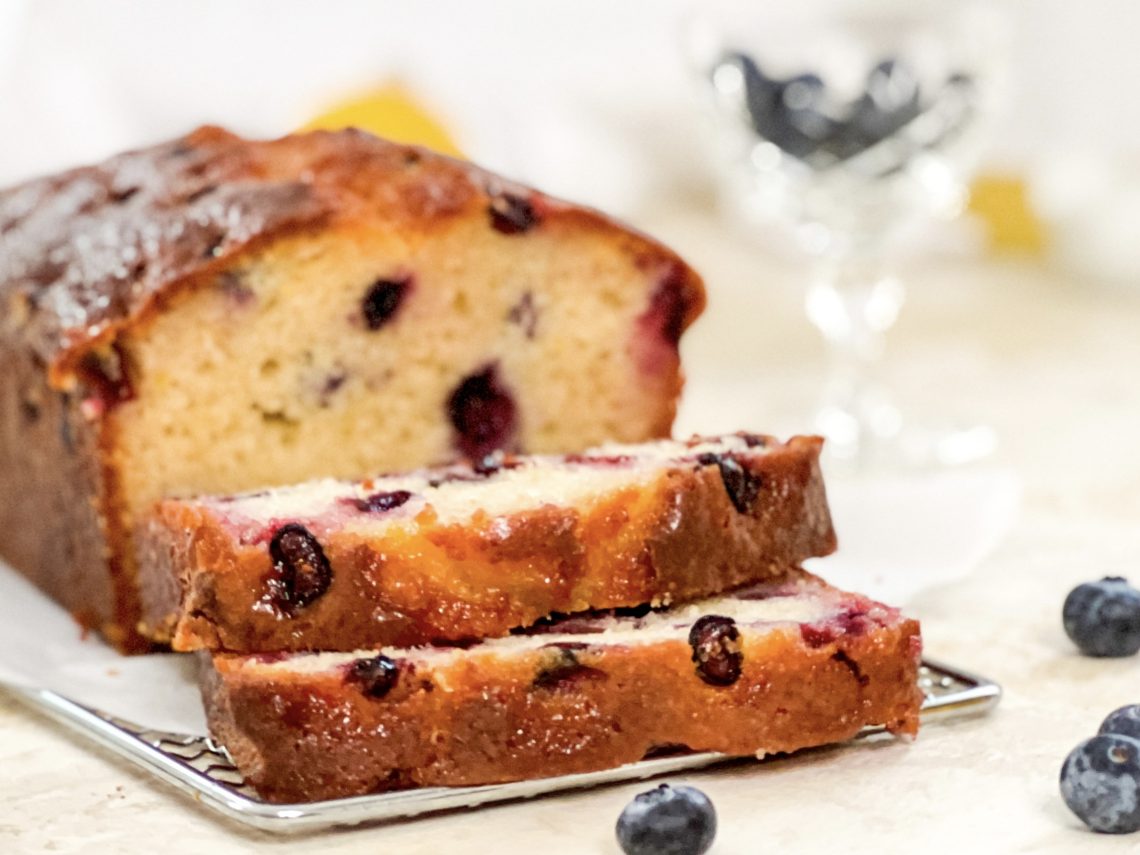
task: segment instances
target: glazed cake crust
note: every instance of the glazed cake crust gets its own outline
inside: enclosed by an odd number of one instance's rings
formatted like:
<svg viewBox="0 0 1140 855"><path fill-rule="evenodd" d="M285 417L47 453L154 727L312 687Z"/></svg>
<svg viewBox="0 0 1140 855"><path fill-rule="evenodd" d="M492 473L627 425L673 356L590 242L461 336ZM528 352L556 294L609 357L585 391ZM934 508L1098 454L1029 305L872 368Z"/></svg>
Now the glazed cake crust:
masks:
<svg viewBox="0 0 1140 855"><path fill-rule="evenodd" d="M760 626L738 625L738 637L719 648L694 647L686 626L670 637L623 641L584 631L517 652L468 650L445 653L438 661L420 651L385 650L395 669L380 684L359 675L372 673L341 658L325 666L313 654L284 659L202 654L202 687L211 731L227 748L243 775L267 798L280 802L321 800L402 787L474 785L593 771L633 762L664 746L746 755L786 752L849 739L866 726L881 725L896 733L915 734L922 697L916 684L921 644L917 623L865 598L849 594L834 616L811 624L780 621ZM739 657L726 685L712 682L696 662L711 650ZM829 590L809 575L795 575L770 587L774 596Z"/></svg>
<svg viewBox="0 0 1140 855"><path fill-rule="evenodd" d="M0 301L14 322L5 333L32 351L49 370L50 386L67 387L87 354L141 320L184 287L191 287L266 239L328 225L332 220L383 219L398 228L425 228L487 206L506 196L525 199L544 220L570 219L602 230L624 231L632 249L643 254L646 264L676 265L680 328L685 329L703 309L705 298L701 280L670 250L590 209L561 202L466 163L418 147L391 143L359 131L315 132L268 141L250 141L208 125L185 137L0 191Z"/></svg>
<svg viewBox="0 0 1140 855"><path fill-rule="evenodd" d="M681 383L675 340L704 307L701 280L671 250L592 211L554 200L474 167L415 147L392 144L355 131L313 133L264 142L247 141L218 128L207 127L173 141L0 191L0 353L11 368L0 380L0 530L19 533L0 542L0 555L80 619L126 652L146 650L152 643L137 632L140 610L130 538L133 508L127 475L148 469L135 463L124 411L138 404L132 384L132 346L163 318L181 310L189 297L224 288L234 275L236 301L243 295L237 274L262 252L335 232L350 243L360 233L412 236L423 244L467 221L509 234L513 204L541 221L548 234L598 234L648 279L663 283L646 322L670 340L649 355L656 359L645 436L668 435ZM399 463L410 466L439 461L418 451ZM399 448L398 437L378 436L376 448ZM197 355L177 353L170 358L185 358L190 373ZM260 482L228 485L229 490L260 486ZM191 482L180 494L202 489Z"/></svg>
<svg viewBox="0 0 1140 855"><path fill-rule="evenodd" d="M771 437L750 436L607 448L577 456L574 465L539 457L527 465L571 467L564 475L588 479L601 469L624 478L575 503L559 504L544 485L510 488L528 492L524 509L491 516L481 510L459 519L440 519L447 498L428 488L415 517L372 533L352 527L387 516L351 508L331 525L320 518L281 516L240 525L226 516L241 500L164 501L137 535L146 631L180 651L203 648L250 652L286 650L351 650L372 645L410 646L429 642L500 636L555 613L686 602L780 574L787 566L834 551L835 541L819 466L820 438L797 436L784 445ZM314 536L328 561L331 581L312 602L292 611L273 607L274 533L298 523ZM610 460L674 445L683 456L666 457L637 482ZM715 454L697 454L713 447L757 487L749 496L731 495ZM502 470L469 487L470 495L512 472ZM348 503L343 497L322 512L340 514Z"/></svg>

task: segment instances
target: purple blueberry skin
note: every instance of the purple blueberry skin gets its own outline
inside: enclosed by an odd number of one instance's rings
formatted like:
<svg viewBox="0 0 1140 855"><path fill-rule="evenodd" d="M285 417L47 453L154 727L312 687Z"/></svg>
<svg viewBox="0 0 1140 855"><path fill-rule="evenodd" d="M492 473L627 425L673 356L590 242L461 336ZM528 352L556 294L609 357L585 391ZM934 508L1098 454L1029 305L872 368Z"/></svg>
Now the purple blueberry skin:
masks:
<svg viewBox="0 0 1140 855"><path fill-rule="evenodd" d="M571 689L582 684L606 680L609 676L602 670L581 664L577 656L577 651L588 648L585 643L570 643L547 645L555 655L551 664L539 671L531 686L536 689Z"/></svg>
<svg viewBox="0 0 1140 855"><path fill-rule="evenodd" d="M324 595L331 584L333 573L329 562L317 538L303 526L295 523L290 523L277 530L269 544L269 551L273 566L273 571L268 580L268 594L270 602L284 614L292 616Z"/></svg>
<svg viewBox="0 0 1140 855"><path fill-rule="evenodd" d="M517 469L521 465L520 461L505 453L500 449L471 462L472 471L478 476L489 477L494 475L503 470Z"/></svg>
<svg viewBox="0 0 1140 855"><path fill-rule="evenodd" d="M492 198L488 211L492 228L503 235L512 236L526 233L540 223L540 218L530 200L510 193L502 193Z"/></svg>
<svg viewBox="0 0 1140 855"><path fill-rule="evenodd" d="M360 686L362 692L368 697L379 699L387 695L396 684L399 676L399 667L395 661L384 655L378 655L371 658L358 659L348 666L347 680Z"/></svg>
<svg viewBox="0 0 1140 855"><path fill-rule="evenodd" d="M456 443L460 452L470 460L481 460L497 450L509 448L513 443L518 421L517 408L513 397L503 384L494 365L489 365L464 379L447 401L447 413L456 433Z"/></svg>
<svg viewBox="0 0 1140 855"><path fill-rule="evenodd" d="M617 841L626 855L701 855L711 847L717 831L717 815L711 800L701 791L687 786L673 787L663 784L656 788L638 795L628 804L619 817L616 826Z"/></svg>
<svg viewBox="0 0 1140 855"><path fill-rule="evenodd" d="M738 681L742 675L743 653L738 649L740 634L735 622L732 618L716 615L705 615L698 619L691 628L688 638L698 676L706 683L716 686L729 686Z"/></svg>
<svg viewBox="0 0 1140 855"><path fill-rule="evenodd" d="M1140 740L1140 704L1132 704L1120 708L1109 714L1099 728L1098 734L1111 734L1127 736Z"/></svg>
<svg viewBox="0 0 1140 855"><path fill-rule="evenodd" d="M371 331L376 331L392 320L407 296L411 288L411 279L379 279L374 282L366 293L362 302L362 313L366 327Z"/></svg>
<svg viewBox="0 0 1140 855"><path fill-rule="evenodd" d="M350 504L360 511L367 513L383 513L401 507L413 496L409 491L398 490L374 493L362 499L354 498L349 500Z"/></svg>
<svg viewBox="0 0 1140 855"><path fill-rule="evenodd" d="M759 495L763 480L731 456L719 454L706 453L698 456L698 463L705 466L714 465L718 467L726 492L733 505L740 514L748 513L753 507Z"/></svg>
<svg viewBox="0 0 1140 855"><path fill-rule="evenodd" d="M527 339L534 340L538 319L538 310L535 303L532 291L526 291L515 306L511 308L507 317L510 322L519 326Z"/></svg>
<svg viewBox="0 0 1140 855"><path fill-rule="evenodd" d="M1100 657L1129 657L1140 651L1140 592L1130 586L1124 578L1107 577L1099 581L1082 584L1069 593L1063 607L1063 625L1068 636L1085 655Z"/></svg>
<svg viewBox="0 0 1140 855"><path fill-rule="evenodd" d="M1067 805L1088 827L1097 832L1119 834L1140 831L1140 741L1131 737L1113 734L1102 734L1083 741L1067 757L1061 769L1060 778L1061 794Z"/></svg>

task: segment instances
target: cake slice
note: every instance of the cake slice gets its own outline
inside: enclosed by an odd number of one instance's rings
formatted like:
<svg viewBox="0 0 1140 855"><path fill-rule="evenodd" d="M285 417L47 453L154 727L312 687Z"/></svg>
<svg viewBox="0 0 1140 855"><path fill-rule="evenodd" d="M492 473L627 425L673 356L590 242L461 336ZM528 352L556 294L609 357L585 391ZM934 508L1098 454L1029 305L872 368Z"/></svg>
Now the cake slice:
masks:
<svg viewBox="0 0 1140 855"><path fill-rule="evenodd" d="M320 477L357 477L483 455L493 450L568 453L608 440L631 442L668 436L681 383L677 341L705 303L700 279L673 251L593 211L545 196L466 163L355 131L311 133L270 141L247 141L217 128L202 128L186 137L0 191L0 479L0 555L90 626L127 651L147 648L136 630L140 612L131 535L137 515L165 496L238 491Z"/></svg>
<svg viewBox="0 0 1140 855"><path fill-rule="evenodd" d="M359 482L327 480L238 496L162 501L137 534L145 632L183 651L204 648L248 652L288 650L340 650L500 636L554 613L685 602L770 577L806 558L831 553L836 544L819 467L820 438L798 436L785 444L769 437L741 434L717 438L606 446L590 452L558 457L493 455L482 461Z"/></svg>
<svg viewBox="0 0 1140 855"><path fill-rule="evenodd" d="M662 611L575 616L548 622L505 638L462 645L291 655L203 655L202 686L211 733L226 747L241 773L265 798L280 802L320 800L404 787L476 785L599 770L633 762L664 746L744 756L784 752L849 739L866 726L880 725L895 733L915 734L922 697L916 683L921 644L918 624L889 607L830 587L807 573L795 570L782 579L742 589L728 595Z"/></svg>

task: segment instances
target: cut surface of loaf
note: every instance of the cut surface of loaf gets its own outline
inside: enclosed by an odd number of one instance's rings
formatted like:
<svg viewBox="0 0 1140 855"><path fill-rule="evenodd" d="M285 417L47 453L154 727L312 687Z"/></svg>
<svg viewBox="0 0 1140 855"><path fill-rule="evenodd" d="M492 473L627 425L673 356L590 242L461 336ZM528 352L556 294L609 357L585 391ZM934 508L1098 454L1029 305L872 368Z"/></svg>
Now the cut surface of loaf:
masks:
<svg viewBox="0 0 1140 855"><path fill-rule="evenodd" d="M921 644L918 624L889 607L830 587L809 574L795 570L781 579L741 589L729 595L652 613L569 616L505 638L466 645L284 655L202 654L202 687L211 731L227 748L242 774L267 798L280 802L328 799L402 787L475 785L600 770L636 761L661 747L716 751L738 756L784 752L850 739L865 727L882 725L894 733L915 734L923 696L916 684Z"/></svg>
<svg viewBox="0 0 1140 855"><path fill-rule="evenodd" d="M681 382L676 344L705 300L699 279L673 252L593 211L548 198L456 160L352 131L298 135L267 142L248 141L216 128L203 128L181 139L0 192L0 403L0 554L75 613L126 650L146 646L135 631L139 610L130 537L135 515L164 496L242 490L324 476L358 477L502 449L545 452L573 451L609 439L636 441L668 435Z"/></svg>
<svg viewBox="0 0 1140 855"><path fill-rule="evenodd" d="M607 446L568 456L490 456L479 462L356 482L325 480L238 496L163 501L136 534L147 633L182 650L203 648L250 652L285 650L351 650L368 645L408 645L502 635L552 614L694 600L782 573L787 566L833 551L835 541L819 466L820 438L796 437L785 444L770 437L742 434L721 437Z"/></svg>

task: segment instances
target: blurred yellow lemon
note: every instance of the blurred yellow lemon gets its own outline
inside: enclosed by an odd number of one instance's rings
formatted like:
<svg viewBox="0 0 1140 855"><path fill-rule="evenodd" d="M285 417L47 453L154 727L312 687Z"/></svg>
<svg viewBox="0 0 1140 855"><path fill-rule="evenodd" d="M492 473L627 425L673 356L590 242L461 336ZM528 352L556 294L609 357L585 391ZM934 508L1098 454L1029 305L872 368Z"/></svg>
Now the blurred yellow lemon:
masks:
<svg viewBox="0 0 1140 855"><path fill-rule="evenodd" d="M990 249L997 252L1011 251L1039 254L1045 249L1046 237L1044 225L1033 211L1024 179L1012 175L992 174L979 175L972 183L970 190L969 211L984 222Z"/></svg>
<svg viewBox="0 0 1140 855"><path fill-rule="evenodd" d="M336 104L304 125L301 130L332 130L355 127L396 142L421 145L447 155L462 157L462 153L443 124L424 107L402 86L396 83L391 83Z"/></svg>

